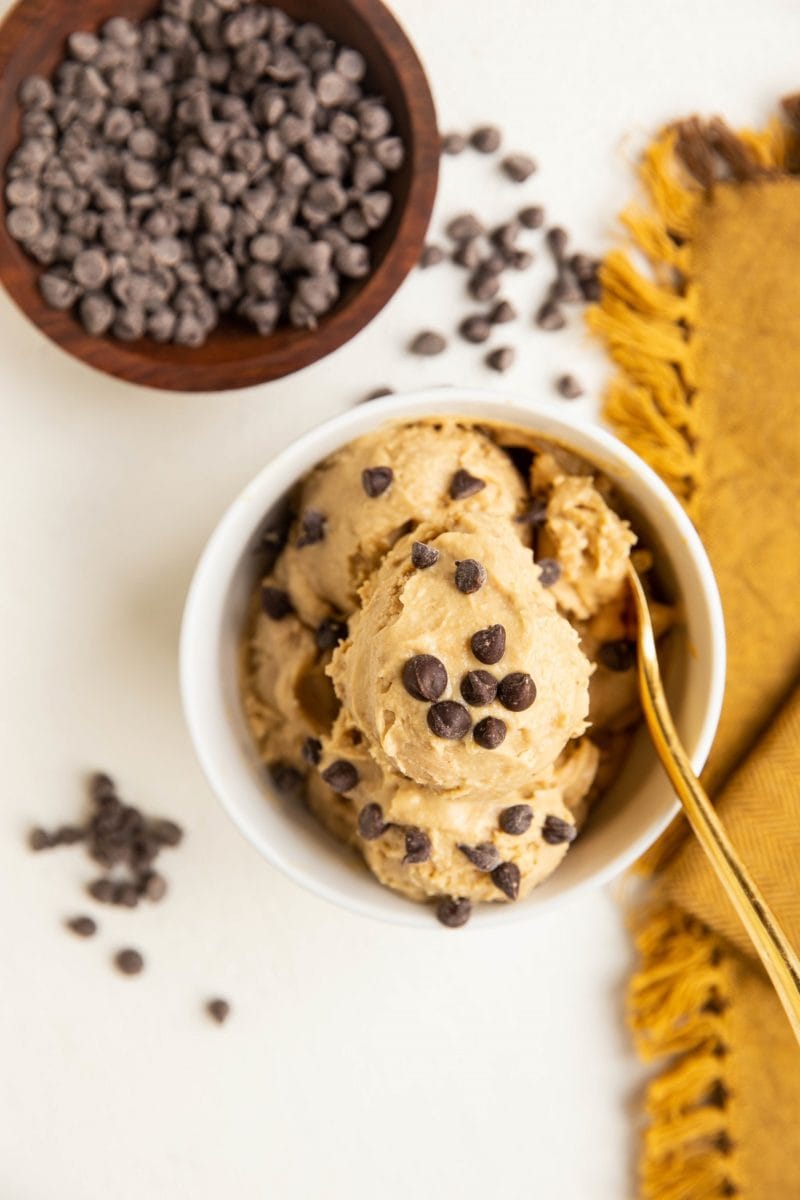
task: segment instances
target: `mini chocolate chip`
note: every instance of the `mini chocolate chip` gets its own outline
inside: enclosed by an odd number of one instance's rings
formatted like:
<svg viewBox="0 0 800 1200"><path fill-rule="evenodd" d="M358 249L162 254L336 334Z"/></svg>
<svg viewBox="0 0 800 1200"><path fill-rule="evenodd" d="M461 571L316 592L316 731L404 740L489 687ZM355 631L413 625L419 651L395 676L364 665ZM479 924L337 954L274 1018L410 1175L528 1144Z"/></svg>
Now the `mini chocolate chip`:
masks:
<svg viewBox="0 0 800 1200"><path fill-rule="evenodd" d="M359 834L365 841L372 841L381 837L388 827L383 818L383 811L380 805L376 803L369 803L363 807L359 813L357 825Z"/></svg>
<svg viewBox="0 0 800 1200"><path fill-rule="evenodd" d="M449 490L450 497L454 500L461 500L472 496L485 488L486 482L474 476L468 471L462 468L456 471L452 479Z"/></svg>
<svg viewBox="0 0 800 1200"><path fill-rule="evenodd" d="M566 230L561 227L556 226L548 229L546 235L546 241L549 248L557 265L561 265L563 263L569 238Z"/></svg>
<svg viewBox="0 0 800 1200"><path fill-rule="evenodd" d="M484 718L476 724L473 730L474 741L483 748L491 750L496 748L504 741L507 730L505 722L498 718L489 716Z"/></svg>
<svg viewBox="0 0 800 1200"><path fill-rule="evenodd" d="M112 903L114 898L115 890L114 885L111 880L104 878L100 878L91 882L88 886L87 890L89 895L100 903Z"/></svg>
<svg viewBox="0 0 800 1200"><path fill-rule="evenodd" d="M523 183L537 170L537 165L534 159L527 155L517 153L506 156L501 163L501 167L510 180L516 183Z"/></svg>
<svg viewBox="0 0 800 1200"><path fill-rule="evenodd" d="M439 701L428 710L427 721L429 728L434 735L441 738L452 740L458 740L466 736L471 726L471 719L466 708L454 701Z"/></svg>
<svg viewBox="0 0 800 1200"><path fill-rule="evenodd" d="M156 841L162 844L174 847L180 843L183 837L183 829L176 823L168 819L157 819L151 823L151 832Z"/></svg>
<svg viewBox="0 0 800 1200"><path fill-rule="evenodd" d="M490 872L500 864L500 853L490 841L473 846L458 844L457 848L470 862L478 870L484 872Z"/></svg>
<svg viewBox="0 0 800 1200"><path fill-rule="evenodd" d="M310 507L303 512L301 520L301 531L296 543L297 548L302 548L306 546L321 542L324 538L327 519L322 513Z"/></svg>
<svg viewBox="0 0 800 1200"><path fill-rule="evenodd" d="M487 263L483 263L470 277L467 286L468 293L476 300L483 302L493 299L500 290L500 281L496 272L490 269Z"/></svg>
<svg viewBox="0 0 800 1200"><path fill-rule="evenodd" d="M434 356L443 352L447 344L446 340L440 333L433 331L422 331L412 339L409 348L412 353L422 356Z"/></svg>
<svg viewBox="0 0 800 1200"><path fill-rule="evenodd" d="M411 557L412 565L418 569L426 569L434 565L439 559L439 551L433 547L427 545L421 542L415 541L412 545Z"/></svg>
<svg viewBox="0 0 800 1200"><path fill-rule="evenodd" d="M458 265L470 270L475 270L481 262L483 256L481 238L473 238L459 243L452 256L452 260Z"/></svg>
<svg viewBox="0 0 800 1200"><path fill-rule="evenodd" d="M367 468L362 473L362 487L369 498L377 498L387 491L393 479L393 469L387 466L380 466L372 468Z"/></svg>
<svg viewBox="0 0 800 1200"><path fill-rule="evenodd" d="M296 796L302 789L304 781L302 773L289 764L279 762L270 765L269 772L276 789L283 794L289 796Z"/></svg>
<svg viewBox="0 0 800 1200"><path fill-rule="evenodd" d="M479 590L487 582L487 575L486 568L480 563L473 559L456 560L455 583L458 590L464 594L470 594Z"/></svg>
<svg viewBox="0 0 800 1200"><path fill-rule="evenodd" d="M402 672L403 683L407 692L415 699L425 701L435 701L443 694L448 682L447 672L442 662L433 655L421 654L412 657L405 663Z"/></svg>
<svg viewBox="0 0 800 1200"><path fill-rule="evenodd" d="M85 938L93 936L97 929L96 923L91 917L85 916L79 916L71 919L67 923L67 927L78 936Z"/></svg>
<svg viewBox="0 0 800 1200"><path fill-rule="evenodd" d="M457 132L450 132L442 136L441 143L441 150L443 154L452 155L457 155L463 152L467 145L467 139L465 135Z"/></svg>
<svg viewBox="0 0 800 1200"><path fill-rule="evenodd" d="M486 364L489 368L503 374L513 365L516 357L516 353L513 347L501 347L492 351L487 355L485 360Z"/></svg>
<svg viewBox="0 0 800 1200"><path fill-rule="evenodd" d="M52 846L71 845L75 844L83 840L87 833L81 828L69 825L65 825L56 829L49 839Z"/></svg>
<svg viewBox="0 0 800 1200"><path fill-rule="evenodd" d="M457 928L465 925L471 916L472 908L471 901L466 897L457 898L448 896L439 900L436 909L436 916L440 923L449 928Z"/></svg>
<svg viewBox="0 0 800 1200"><path fill-rule="evenodd" d="M262 589L261 596L261 603L262 611L272 620L279 621L293 613L294 607L288 594L285 590L266 584Z"/></svg>
<svg viewBox="0 0 800 1200"><path fill-rule="evenodd" d="M429 836L417 827L408 827L405 833L405 854L402 861L403 865L409 865L423 863L429 861L431 856L431 844Z"/></svg>
<svg viewBox="0 0 800 1200"><path fill-rule="evenodd" d="M108 797L115 795L116 789L113 779L105 773L97 772L90 777L89 784L89 792L92 799L99 802Z"/></svg>
<svg viewBox="0 0 800 1200"><path fill-rule="evenodd" d="M497 680L489 673L482 670L475 670L465 674L461 680L460 689L462 697L467 704L473 707L484 706L494 701L497 693Z"/></svg>
<svg viewBox="0 0 800 1200"><path fill-rule="evenodd" d="M334 792L344 794L355 788L359 781L359 774L355 766L347 760L339 759L330 764L321 774L322 778Z"/></svg>
<svg viewBox="0 0 800 1200"><path fill-rule="evenodd" d="M311 765L318 765L320 761L322 752L322 742L317 738L313 737L309 737L304 741L301 753L303 760Z"/></svg>
<svg viewBox="0 0 800 1200"><path fill-rule="evenodd" d="M496 303L489 315L489 319L492 324L500 324L507 323L517 318L517 312L511 303L506 300L501 300Z"/></svg>
<svg viewBox="0 0 800 1200"><path fill-rule="evenodd" d="M570 374L563 374L556 379L556 389L561 396L566 399L576 399L584 394L584 390L582 386L575 376Z"/></svg>
<svg viewBox="0 0 800 1200"><path fill-rule="evenodd" d="M144 960L141 954L137 950L128 948L120 951L116 954L114 961L121 973L130 976L138 975L143 970L144 964Z"/></svg>
<svg viewBox="0 0 800 1200"><path fill-rule="evenodd" d="M419 261L419 266L424 269L440 264L445 259L445 254L440 246L433 244L428 244L422 250Z"/></svg>
<svg viewBox="0 0 800 1200"><path fill-rule="evenodd" d="M459 332L464 339L472 343L478 344L486 341L489 337L491 333L491 324L489 319L482 315L473 315L464 319L459 326Z"/></svg>
<svg viewBox="0 0 800 1200"><path fill-rule="evenodd" d="M205 1007L210 1017L218 1024L223 1024L230 1014L230 1006L229 1002L221 998L216 998L209 1001Z"/></svg>
<svg viewBox="0 0 800 1200"><path fill-rule="evenodd" d="M348 633L347 623L331 618L325 618L318 626L315 632L315 641L318 648L323 651L331 650L347 637Z"/></svg>
<svg viewBox="0 0 800 1200"><path fill-rule="evenodd" d="M498 698L505 708L515 712L524 711L532 705L536 698L536 686L529 673L515 672L506 676L498 685Z"/></svg>
<svg viewBox="0 0 800 1200"><path fill-rule="evenodd" d="M504 626L499 623L480 630L473 634L470 643L473 655L481 662L488 665L494 665L501 660L505 652L506 646L506 632Z"/></svg>
<svg viewBox="0 0 800 1200"><path fill-rule="evenodd" d="M478 217L471 213L463 213L450 220L445 231L448 237L454 241L461 242L480 237L485 231L485 227Z"/></svg>
<svg viewBox="0 0 800 1200"><path fill-rule="evenodd" d="M503 809L499 815L499 824L502 831L509 835L518 836L524 834L530 827L533 817L533 810L528 804L516 804Z"/></svg>
<svg viewBox="0 0 800 1200"><path fill-rule="evenodd" d="M141 881L141 890L146 897L153 902L156 903L163 899L167 892L167 883L164 877L155 871L150 871L145 874Z"/></svg>
<svg viewBox="0 0 800 1200"><path fill-rule="evenodd" d="M626 639L606 642L601 645L598 652L598 659L601 664L608 669L615 672L623 672L632 668L636 661L636 646L634 642Z"/></svg>
<svg viewBox="0 0 800 1200"><path fill-rule="evenodd" d="M501 143L501 134L498 128L494 126L487 125L476 128L470 137L470 143L472 147L481 153L486 154L494 153L498 150Z"/></svg>
<svg viewBox="0 0 800 1200"><path fill-rule="evenodd" d="M547 502L541 499L534 499L533 501L523 513L515 519L517 523L524 524L535 527L544 524L547 518Z"/></svg>
<svg viewBox="0 0 800 1200"><path fill-rule="evenodd" d="M521 878L519 867L514 862L501 862L491 873L491 877L496 887L504 893L510 900L516 900L518 896Z"/></svg>
<svg viewBox="0 0 800 1200"><path fill-rule="evenodd" d="M544 841L551 845L570 843L577 837L577 830L575 825L555 815L548 815L545 820L542 829L542 837Z"/></svg>
<svg viewBox="0 0 800 1200"><path fill-rule="evenodd" d="M29 836L29 843L30 849L36 852L49 848L53 845L50 835L44 829L37 827L32 830Z"/></svg>
<svg viewBox="0 0 800 1200"><path fill-rule="evenodd" d="M549 588L555 584L561 576L561 568L559 563L554 559L546 557L535 562L540 571L539 580L543 587Z"/></svg>
<svg viewBox="0 0 800 1200"><path fill-rule="evenodd" d="M532 229L538 229L544 224L544 209L540 206L528 206L519 211L518 215L518 219L525 228Z"/></svg>
<svg viewBox="0 0 800 1200"><path fill-rule="evenodd" d="M566 324L566 319L563 313L556 303L548 300L541 305L536 315L536 323L542 330L549 331L557 331L563 328Z"/></svg>

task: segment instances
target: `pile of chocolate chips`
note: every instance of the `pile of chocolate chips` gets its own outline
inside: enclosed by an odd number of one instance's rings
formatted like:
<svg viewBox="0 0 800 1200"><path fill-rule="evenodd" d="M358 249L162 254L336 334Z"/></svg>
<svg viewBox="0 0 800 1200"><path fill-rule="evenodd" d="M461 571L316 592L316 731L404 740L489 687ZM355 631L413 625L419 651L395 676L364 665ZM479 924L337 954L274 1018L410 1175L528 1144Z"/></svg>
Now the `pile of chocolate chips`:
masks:
<svg viewBox="0 0 800 1200"><path fill-rule="evenodd" d="M282 320L309 329L337 302L344 281L364 277L370 269L368 238L387 220L393 202L384 182L403 163L404 145L392 132L392 115L381 100L363 91L366 64L360 52L335 44L317 23L295 21L281 10L248 0L163 0L157 14L139 23L115 16L95 34L77 31L68 38L68 53L50 81L38 76L25 79L20 89L23 140L7 166L7 229L46 270L39 287L50 307L76 310L87 332L131 341L143 336L187 346L201 346L224 314L235 314L269 335Z"/></svg>

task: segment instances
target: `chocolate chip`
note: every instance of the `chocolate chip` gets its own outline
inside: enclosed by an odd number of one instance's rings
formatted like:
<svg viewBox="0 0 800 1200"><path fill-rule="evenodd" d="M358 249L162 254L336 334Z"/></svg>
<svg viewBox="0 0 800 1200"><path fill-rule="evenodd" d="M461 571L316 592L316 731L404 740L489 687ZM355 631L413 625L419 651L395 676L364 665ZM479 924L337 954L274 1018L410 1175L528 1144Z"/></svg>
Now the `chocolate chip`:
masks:
<svg viewBox="0 0 800 1200"><path fill-rule="evenodd" d="M445 350L447 343L445 338L437 332L431 331L423 331L414 337L409 346L410 351L415 354L422 356L434 356L440 354Z"/></svg>
<svg viewBox="0 0 800 1200"><path fill-rule="evenodd" d="M491 877L496 887L500 890L511 900L516 900L518 896L521 878L519 867L513 862L501 862L491 873Z"/></svg>
<svg viewBox="0 0 800 1200"><path fill-rule="evenodd" d="M481 239L477 238L473 238L462 242L458 245L452 256L452 260L458 265L470 270L475 270L481 262L483 257L483 253Z"/></svg>
<svg viewBox="0 0 800 1200"><path fill-rule="evenodd" d="M469 293L474 299L483 302L493 299L500 290L500 281L495 271L488 269L487 264L482 264L470 278L467 286Z"/></svg>
<svg viewBox="0 0 800 1200"><path fill-rule="evenodd" d="M598 652L598 659L601 664L608 669L615 672L623 672L632 668L636 661L636 642L624 639L606 642L601 645Z"/></svg>
<svg viewBox="0 0 800 1200"><path fill-rule="evenodd" d="M455 473L451 481L449 493L452 500L461 500L469 497L484 489L486 485L484 481L474 476L464 469L459 469Z"/></svg>
<svg viewBox="0 0 800 1200"><path fill-rule="evenodd" d="M159 819L151 823L151 832L156 841L162 844L174 847L180 843L183 837L183 829L176 823L168 819Z"/></svg>
<svg viewBox="0 0 800 1200"><path fill-rule="evenodd" d="M355 766L347 760L339 759L330 764L321 774L322 778L334 792L344 794L355 788L359 781L359 774Z"/></svg>
<svg viewBox="0 0 800 1200"><path fill-rule="evenodd" d="M283 762L277 762L269 765L269 772L274 785L279 792L288 796L296 796L301 792L304 782L303 775L295 767Z"/></svg>
<svg viewBox="0 0 800 1200"><path fill-rule="evenodd" d="M472 637L470 643L473 655L482 663L492 665L500 661L505 653L506 645L506 630L501 624L496 624L477 631Z"/></svg>
<svg viewBox="0 0 800 1200"><path fill-rule="evenodd" d="M489 337L491 333L491 321L482 315L474 315L466 318L462 321L459 327L459 332L464 339L472 343L481 343L486 341Z"/></svg>
<svg viewBox="0 0 800 1200"><path fill-rule="evenodd" d="M418 569L426 569L434 565L438 561L440 556L438 550L421 542L415 541L412 545L411 557L412 565Z"/></svg>
<svg viewBox="0 0 800 1200"><path fill-rule="evenodd" d="M484 706L495 700L497 691L497 682L491 674L482 670L475 670L465 674L461 680L460 689L461 694L466 703L473 707Z"/></svg>
<svg viewBox="0 0 800 1200"><path fill-rule="evenodd" d="M485 231L485 227L478 217L471 213L464 213L450 220L445 231L448 237L454 241L461 242L474 239L481 236Z"/></svg>
<svg viewBox="0 0 800 1200"><path fill-rule="evenodd" d="M550 300L568 303L579 303L585 298L582 288L570 270L563 265L559 270L557 277L550 290Z"/></svg>
<svg viewBox="0 0 800 1200"><path fill-rule="evenodd" d="M362 473L362 487L369 498L376 498L382 495L391 485L393 478L393 469L384 465L365 469Z"/></svg>
<svg viewBox="0 0 800 1200"><path fill-rule="evenodd" d="M501 166L505 174L515 183L525 182L537 169L537 165L534 159L527 155L517 153L506 156L501 162Z"/></svg>
<svg viewBox="0 0 800 1200"><path fill-rule="evenodd" d="M91 917L85 916L78 916L67 921L67 927L77 935L83 938L87 938L93 936L97 929L96 923Z"/></svg>
<svg viewBox="0 0 800 1200"><path fill-rule="evenodd" d="M145 873L140 883L142 894L155 903L160 902L165 896L168 890L165 878L157 872L151 871Z"/></svg>
<svg viewBox="0 0 800 1200"><path fill-rule="evenodd" d="M492 309L489 315L489 319L492 324L500 324L507 323L517 318L517 311L508 300L500 300Z"/></svg>
<svg viewBox="0 0 800 1200"><path fill-rule="evenodd" d="M100 878L91 882L88 886L87 891L91 897L101 903L112 903L114 899L115 889L113 882L106 878Z"/></svg>
<svg viewBox="0 0 800 1200"><path fill-rule="evenodd" d="M402 679L406 690L413 698L424 701L438 700L447 686L448 679L445 667L439 659L429 654L422 654L411 657L403 666Z"/></svg>
<svg viewBox="0 0 800 1200"><path fill-rule="evenodd" d="M221 998L216 998L209 1001L205 1007L210 1017L218 1024L223 1024L227 1019L230 1014L231 1008L229 1002Z"/></svg>
<svg viewBox="0 0 800 1200"><path fill-rule="evenodd" d="M501 143L501 134L498 128L490 125L479 127L473 131L470 137L470 143L472 147L481 153L486 154L494 153L498 150Z"/></svg>
<svg viewBox="0 0 800 1200"><path fill-rule="evenodd" d="M545 557L535 562L540 571L539 580L543 587L549 588L555 584L561 576L561 568L559 563L554 559Z"/></svg>
<svg viewBox="0 0 800 1200"><path fill-rule="evenodd" d="M522 514L514 519L518 523L528 525L534 527L539 526L547 522L547 502L542 499L536 498Z"/></svg>
<svg viewBox="0 0 800 1200"><path fill-rule="evenodd" d="M518 215L518 219L523 226L528 229L538 229L543 225L544 219L544 209L540 206L527 206L519 211Z"/></svg>
<svg viewBox="0 0 800 1200"><path fill-rule="evenodd" d="M510 253L508 257L508 263L511 268L518 271L523 271L528 269L532 264L534 260L533 254L527 250L518 249Z"/></svg>
<svg viewBox="0 0 800 1200"><path fill-rule="evenodd" d="M419 265L423 270L439 264L445 259L445 253L438 245L432 244L427 244L422 250L419 261Z"/></svg>
<svg viewBox="0 0 800 1200"><path fill-rule="evenodd" d="M429 861L431 856L431 844L429 836L417 827L409 827L405 833L405 854L402 861L404 865L409 865L423 863Z"/></svg>
<svg viewBox="0 0 800 1200"><path fill-rule="evenodd" d="M480 563L473 559L456 560L455 583L458 590L464 594L470 594L479 590L487 582L487 575L486 568Z"/></svg>
<svg viewBox="0 0 800 1200"><path fill-rule="evenodd" d="M565 229L555 226L547 230L546 237L546 242L550 250L557 265L561 265L564 261L568 242L568 235Z"/></svg>
<svg viewBox="0 0 800 1200"><path fill-rule="evenodd" d="M473 730L473 737L476 743L483 748L491 750L496 748L504 741L507 730L505 722L498 718L490 716L484 718L476 724Z"/></svg>
<svg viewBox="0 0 800 1200"><path fill-rule="evenodd" d="M80 827L69 825L65 825L56 829L50 836L50 846L72 845L82 841L86 835L86 831Z"/></svg>
<svg viewBox="0 0 800 1200"><path fill-rule="evenodd" d="M309 737L304 740L301 752L303 760L311 765L318 765L321 759L322 749L322 742L317 738L313 737Z"/></svg>
<svg viewBox="0 0 800 1200"><path fill-rule="evenodd" d="M327 519L322 513L310 507L303 512L301 520L301 531L296 543L297 549L320 542L324 539Z"/></svg>
<svg viewBox="0 0 800 1200"><path fill-rule="evenodd" d="M536 698L536 686L529 673L515 672L506 676L498 685L498 699L504 707L511 711L517 712L526 710L533 704Z"/></svg>
<svg viewBox="0 0 800 1200"><path fill-rule="evenodd" d="M128 948L119 951L116 955L114 960L115 964L121 973L130 976L138 975L144 969L144 960L141 954L137 950Z"/></svg>
<svg viewBox="0 0 800 1200"><path fill-rule="evenodd" d="M49 835L44 829L37 827L32 830L29 836L28 842L31 850L38 852L51 847L53 844Z"/></svg>
<svg viewBox="0 0 800 1200"><path fill-rule="evenodd" d="M348 633L347 623L331 618L325 618L318 626L315 632L315 642L318 648L323 651L331 650L347 637Z"/></svg>
<svg viewBox="0 0 800 1200"><path fill-rule="evenodd" d="M363 402L367 402L385 397L394 394L394 389L388 386L383 386L373 390L363 397Z"/></svg>
<svg viewBox="0 0 800 1200"><path fill-rule="evenodd" d="M452 155L457 155L463 152L467 145L467 139L465 135L457 132L450 132L442 136L441 143L441 150L443 154Z"/></svg>
<svg viewBox="0 0 800 1200"><path fill-rule="evenodd" d="M473 846L461 844L457 847L477 870L484 872L491 872L500 864L500 853L490 841Z"/></svg>
<svg viewBox="0 0 800 1200"><path fill-rule="evenodd" d="M542 330L549 331L557 331L563 328L566 324L566 319L559 306L548 299L539 309L536 315L536 323Z"/></svg>
<svg viewBox="0 0 800 1200"><path fill-rule="evenodd" d="M502 347L491 351L486 357L485 361L487 366L498 372L503 373L509 369L514 363L516 356L515 348L509 347Z"/></svg>
<svg viewBox="0 0 800 1200"><path fill-rule="evenodd" d="M570 374L565 374L558 377L556 381L556 389L560 395L566 399L575 399L583 395L584 389L576 377Z"/></svg>
<svg viewBox="0 0 800 1200"><path fill-rule="evenodd" d="M112 902L116 905L130 908L134 908L138 905L139 899L139 894L137 889L133 884L127 883L116 884Z"/></svg>
<svg viewBox="0 0 800 1200"><path fill-rule="evenodd" d="M533 820L533 810L528 804L516 804L503 809L499 815L499 824L502 831L509 835L518 836L527 832Z"/></svg>
<svg viewBox="0 0 800 1200"><path fill-rule="evenodd" d="M548 815L543 823L542 832L543 841L551 845L573 842L577 836L577 829L573 824L555 815Z"/></svg>
<svg viewBox="0 0 800 1200"><path fill-rule="evenodd" d="M434 735L441 738L452 740L458 740L466 736L471 726L471 719L466 708L454 701L439 701L430 708L428 712L427 721L429 728Z"/></svg>
<svg viewBox="0 0 800 1200"><path fill-rule="evenodd" d="M261 600L262 611L272 620L278 621L283 619L294 612L294 607L288 594L285 590L269 585L262 586Z"/></svg>
<svg viewBox="0 0 800 1200"><path fill-rule="evenodd" d="M383 835L388 827L383 818L383 811L380 805L376 803L369 803L363 807L359 813L357 825L359 835L366 841L376 840Z"/></svg>
<svg viewBox="0 0 800 1200"><path fill-rule="evenodd" d="M471 901L466 897L457 898L448 896L439 900L436 909L436 916L440 923L449 928L457 928L465 925L471 916L472 908Z"/></svg>

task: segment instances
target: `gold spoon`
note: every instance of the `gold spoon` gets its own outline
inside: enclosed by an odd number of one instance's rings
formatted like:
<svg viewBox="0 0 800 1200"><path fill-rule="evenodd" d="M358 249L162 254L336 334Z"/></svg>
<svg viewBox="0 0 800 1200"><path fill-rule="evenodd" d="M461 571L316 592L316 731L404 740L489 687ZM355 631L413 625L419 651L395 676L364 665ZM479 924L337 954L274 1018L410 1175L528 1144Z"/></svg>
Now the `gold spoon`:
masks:
<svg viewBox="0 0 800 1200"><path fill-rule="evenodd" d="M652 623L645 593L633 565L628 562L628 576L637 614L637 652L639 688L645 717L658 756L682 804L689 822L748 934L770 978L789 1019L796 1037L800 1042L800 960L788 941L770 908L732 845L722 824L695 774L675 729L663 691Z"/></svg>

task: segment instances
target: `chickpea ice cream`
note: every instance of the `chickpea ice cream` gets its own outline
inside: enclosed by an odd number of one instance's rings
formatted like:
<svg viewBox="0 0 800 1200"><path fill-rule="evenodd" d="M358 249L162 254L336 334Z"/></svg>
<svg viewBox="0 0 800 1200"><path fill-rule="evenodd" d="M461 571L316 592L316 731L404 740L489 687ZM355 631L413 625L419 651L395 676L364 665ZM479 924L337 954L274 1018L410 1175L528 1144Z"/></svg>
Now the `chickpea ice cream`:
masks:
<svg viewBox="0 0 800 1200"><path fill-rule="evenodd" d="M263 538L268 570L259 585L242 651L242 698L247 721L275 787L307 804L330 833L354 847L380 882L417 901L434 901L443 924L464 924L475 902L511 902L527 894L558 867L583 824L590 804L616 774L639 715L625 573L637 536L610 502L610 487L570 454L543 443L526 430L445 419L394 423L353 441L321 463L296 487L290 519L270 525ZM669 609L655 604L659 630L669 624ZM649 566L648 551L637 550L639 569Z"/></svg>

